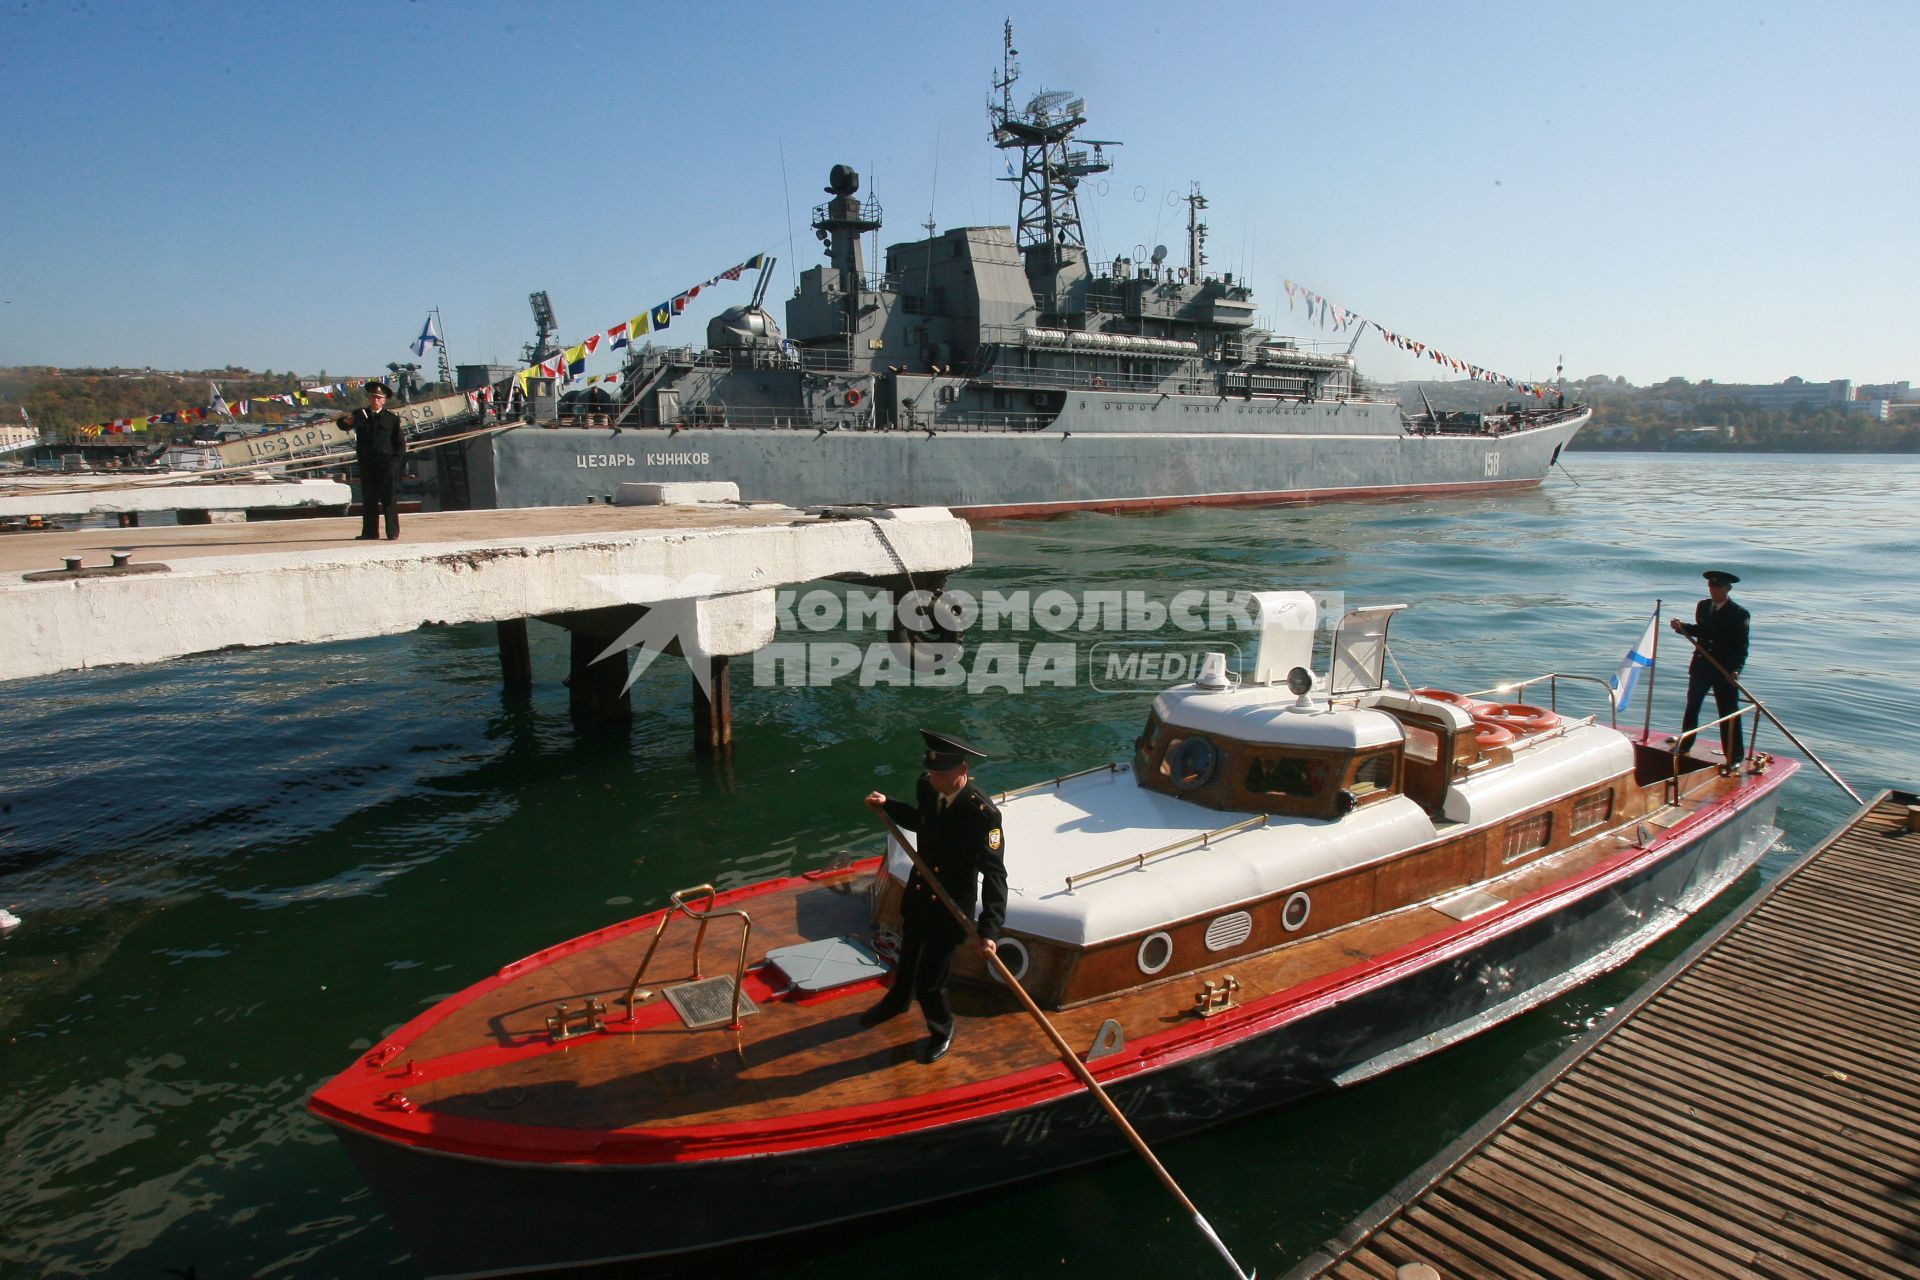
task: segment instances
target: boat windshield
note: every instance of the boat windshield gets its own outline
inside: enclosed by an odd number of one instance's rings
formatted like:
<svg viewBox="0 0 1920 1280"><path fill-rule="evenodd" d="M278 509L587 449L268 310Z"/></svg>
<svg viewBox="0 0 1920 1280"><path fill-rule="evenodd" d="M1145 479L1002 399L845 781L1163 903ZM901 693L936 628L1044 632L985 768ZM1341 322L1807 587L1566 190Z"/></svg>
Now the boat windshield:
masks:
<svg viewBox="0 0 1920 1280"><path fill-rule="evenodd" d="M1276 747L1206 734L1151 718L1136 743L1135 774L1140 786L1225 811L1334 819L1352 807L1399 792L1400 746L1362 751Z"/></svg>
<svg viewBox="0 0 1920 1280"><path fill-rule="evenodd" d="M1302 756L1287 755L1283 756L1256 756L1250 760L1244 784L1249 791L1265 795L1290 797L1298 799L1312 799L1323 795L1333 774L1332 761L1324 755Z"/></svg>

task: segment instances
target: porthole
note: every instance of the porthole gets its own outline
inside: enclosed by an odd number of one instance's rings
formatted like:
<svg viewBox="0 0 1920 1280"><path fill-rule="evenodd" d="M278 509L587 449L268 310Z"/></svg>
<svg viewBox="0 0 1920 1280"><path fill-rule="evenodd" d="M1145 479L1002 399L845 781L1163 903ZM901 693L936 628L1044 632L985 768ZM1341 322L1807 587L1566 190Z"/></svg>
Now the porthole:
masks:
<svg viewBox="0 0 1920 1280"><path fill-rule="evenodd" d="M1196 789L1210 781L1214 773L1218 757L1217 749L1209 738L1195 736L1186 740L1173 749L1168 758L1167 771L1175 787L1180 790Z"/></svg>
<svg viewBox="0 0 1920 1280"><path fill-rule="evenodd" d="M1281 923L1286 931L1293 932L1300 930L1307 922L1311 909L1311 899L1305 891L1298 891L1289 896L1283 906Z"/></svg>
<svg viewBox="0 0 1920 1280"><path fill-rule="evenodd" d="M1245 941L1251 935L1252 921L1250 914L1240 910L1217 918L1208 925L1204 937L1204 945L1208 951L1217 952L1237 946Z"/></svg>
<svg viewBox="0 0 1920 1280"><path fill-rule="evenodd" d="M1030 957L1026 947L1018 939L1003 937L996 941L996 954L1017 982L1025 979L1030 962ZM1003 981L997 968L988 967L995 981Z"/></svg>
<svg viewBox="0 0 1920 1280"><path fill-rule="evenodd" d="M1173 946L1170 936L1164 932L1156 932L1143 940L1137 951L1137 964L1142 973L1148 975L1156 974L1166 968L1172 958Z"/></svg>

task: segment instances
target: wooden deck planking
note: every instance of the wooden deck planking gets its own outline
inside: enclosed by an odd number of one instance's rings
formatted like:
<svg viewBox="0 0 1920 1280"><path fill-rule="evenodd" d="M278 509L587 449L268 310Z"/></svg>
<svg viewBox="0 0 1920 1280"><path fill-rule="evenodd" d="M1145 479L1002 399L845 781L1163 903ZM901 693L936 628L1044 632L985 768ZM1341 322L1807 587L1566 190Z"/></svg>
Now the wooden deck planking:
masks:
<svg viewBox="0 0 1920 1280"><path fill-rule="evenodd" d="M1885 792L1679 959L1600 1031L1544 1071L1484 1122L1294 1271L1293 1276L1391 1275L1400 1264L1424 1261L1445 1278L1651 1276L1920 1277L1920 985L1920 836L1903 830L1911 793Z"/></svg>
<svg viewBox="0 0 1920 1280"><path fill-rule="evenodd" d="M617 925L517 963L447 1017L414 1033L401 1049L410 1073L404 1096L424 1112L543 1128L672 1130L686 1126L771 1123L852 1107L909 1104L927 1093L1057 1064L1051 1048L1004 994L989 986L961 984L954 996L962 1027L952 1052L933 1070L918 1065L912 1050L924 1032L917 1010L873 1030L858 1028L855 1019L879 994L870 982L804 1002L763 999L736 1034L721 1027L689 1032L653 998L634 1027L624 1026L621 998L653 934ZM1236 1004L1247 1005L1432 936L1457 922L1426 902L1278 946L1224 957L1196 971L1051 1014L1069 1045L1090 1045L1105 1018L1116 1018L1130 1042L1193 1020L1192 1003L1204 980L1232 974L1241 986ZM796 881L737 901L753 918L749 963L781 944L868 932L865 873L826 882ZM1616 831L1520 864L1484 886L1494 896L1510 901L1563 881L1632 846ZM590 996L608 1006L608 1030L548 1047L545 1020L559 1002L578 1011ZM676 919L648 973L645 986L656 992L690 975L693 926ZM1669 826L1738 785L1737 780L1708 777L1681 800L1645 817L1650 826ZM709 931L702 968L709 976L733 971L738 922L722 919ZM473 1050L505 1050L483 1060Z"/></svg>

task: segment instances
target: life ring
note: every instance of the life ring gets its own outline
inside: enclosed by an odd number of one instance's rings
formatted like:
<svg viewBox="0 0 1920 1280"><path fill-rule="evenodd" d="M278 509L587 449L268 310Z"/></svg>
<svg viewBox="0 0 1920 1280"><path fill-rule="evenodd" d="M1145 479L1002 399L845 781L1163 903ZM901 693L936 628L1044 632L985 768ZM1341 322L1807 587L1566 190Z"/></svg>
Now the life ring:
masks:
<svg viewBox="0 0 1920 1280"><path fill-rule="evenodd" d="M1440 689L1426 688L1415 688L1410 691L1413 696L1427 698L1459 707L1474 715L1484 704L1466 695Z"/></svg>
<svg viewBox="0 0 1920 1280"><path fill-rule="evenodd" d="M862 396L860 391L856 388L849 388L845 394L845 403L849 406L856 406L861 402Z"/></svg>
<svg viewBox="0 0 1920 1280"><path fill-rule="evenodd" d="M1504 746L1514 741L1517 736L1514 731L1505 726L1489 720L1475 719L1473 723L1476 747L1482 751L1492 748Z"/></svg>
<svg viewBox="0 0 1920 1280"><path fill-rule="evenodd" d="M1512 704L1488 704L1474 711L1475 720L1498 725L1520 734L1538 733L1558 726L1562 719L1557 713L1545 708L1518 703Z"/></svg>

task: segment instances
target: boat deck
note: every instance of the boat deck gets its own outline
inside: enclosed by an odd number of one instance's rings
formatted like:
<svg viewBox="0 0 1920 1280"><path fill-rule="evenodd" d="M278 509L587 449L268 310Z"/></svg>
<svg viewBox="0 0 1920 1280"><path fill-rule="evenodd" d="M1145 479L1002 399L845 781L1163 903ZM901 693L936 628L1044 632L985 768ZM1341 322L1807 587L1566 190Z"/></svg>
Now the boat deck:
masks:
<svg viewBox="0 0 1920 1280"><path fill-rule="evenodd" d="M1885 792L1673 964L1595 1037L1576 1047L1291 1274L1357 1280L1435 1273L1442 1277L1733 1276L1920 1276L1920 1076L1914 1053L1920 1022L1920 834L1907 829L1911 793Z"/></svg>
<svg viewBox="0 0 1920 1280"><path fill-rule="evenodd" d="M596 1157L610 1138L646 1160L697 1148L712 1153L774 1141L817 1142L828 1133L925 1113L932 1096L955 1109L1004 1104L1012 1090L1037 1099L1077 1087L1045 1041L1006 994L980 984L955 990L961 1028L952 1053L932 1068L918 1064L913 1049L925 1033L917 1010L870 1030L855 1020L880 994L874 979L801 1000L778 997L766 973L750 971L744 987L759 1007L735 1033L721 1026L691 1031L657 993L627 1021L622 998L654 934L653 915L618 924L508 966L440 1011L395 1032L365 1066L322 1090L327 1103L379 1118L390 1136L477 1153L538 1152L541 1158ZM1176 1041L1151 1052L1191 1052L1244 1033L1240 1013L1277 1016L1274 1005L1337 999L1342 982L1388 954L1440 944L1460 921L1427 901L1269 951L1230 958L1201 971L1053 1015L1068 1044L1091 1047L1105 1019L1119 1021L1130 1049L1157 1036ZM751 964L772 948L822 938L866 936L871 863L852 870L795 877L720 900L752 916ZM1548 893L1639 850L1631 827L1536 860L1482 886L1503 906ZM692 975L694 926L676 918L666 933L643 986L655 993ZM1741 787L1741 780L1705 775L1680 801L1645 816L1648 829L1670 829ZM552 1043L546 1019L563 1003L578 1011L591 998L606 1005L606 1030ZM706 976L732 973L738 951L737 923L721 919L708 932L700 968ZM1235 1011L1203 1021L1192 1010L1203 981L1229 974L1239 983ZM1137 1070L1145 1063L1132 1052L1096 1063L1096 1074ZM404 1113L375 1100L403 1092ZM964 951L957 967L978 970L979 961Z"/></svg>

